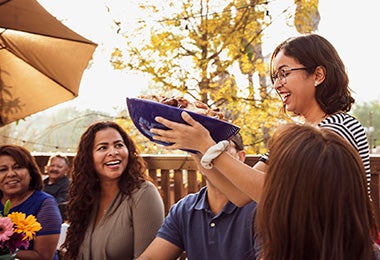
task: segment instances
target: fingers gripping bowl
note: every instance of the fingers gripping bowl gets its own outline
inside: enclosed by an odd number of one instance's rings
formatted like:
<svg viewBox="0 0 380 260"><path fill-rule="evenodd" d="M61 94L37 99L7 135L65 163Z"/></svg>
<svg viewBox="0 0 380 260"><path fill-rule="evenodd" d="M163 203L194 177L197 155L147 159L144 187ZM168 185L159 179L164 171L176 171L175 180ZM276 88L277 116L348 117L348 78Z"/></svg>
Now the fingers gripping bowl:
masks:
<svg viewBox="0 0 380 260"><path fill-rule="evenodd" d="M185 111L198 122L202 124L205 128L209 130L211 137L217 142L228 139L240 131L239 127L216 118L211 117L199 114L194 112L168 105L146 99L138 98L127 98L126 102L130 117L138 130L151 141L165 146L172 145L170 143L154 140L153 135L150 131L151 128L168 129L168 128L155 121L155 116L160 116L175 122L185 123L181 116L181 112ZM190 152L195 153L198 151L188 150L184 150Z"/></svg>

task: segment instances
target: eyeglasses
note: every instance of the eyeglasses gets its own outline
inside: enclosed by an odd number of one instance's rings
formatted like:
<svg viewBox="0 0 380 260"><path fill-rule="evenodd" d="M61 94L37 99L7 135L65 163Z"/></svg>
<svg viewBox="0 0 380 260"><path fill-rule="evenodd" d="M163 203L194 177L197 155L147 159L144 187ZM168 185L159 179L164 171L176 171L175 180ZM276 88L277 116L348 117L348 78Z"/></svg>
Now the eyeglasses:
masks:
<svg viewBox="0 0 380 260"><path fill-rule="evenodd" d="M284 68L277 71L271 75L271 79L273 84L279 79L282 84L286 84L286 80L287 76L291 73L291 71L303 70L307 70L310 68L302 67L300 68Z"/></svg>

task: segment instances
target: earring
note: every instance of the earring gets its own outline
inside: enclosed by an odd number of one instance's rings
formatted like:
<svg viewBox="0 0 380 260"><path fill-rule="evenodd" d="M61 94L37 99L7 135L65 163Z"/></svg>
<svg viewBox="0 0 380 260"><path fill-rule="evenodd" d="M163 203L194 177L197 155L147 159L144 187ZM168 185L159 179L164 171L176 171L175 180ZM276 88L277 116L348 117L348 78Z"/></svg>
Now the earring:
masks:
<svg viewBox="0 0 380 260"><path fill-rule="evenodd" d="M318 85L318 82L315 82L315 87L319 86Z"/></svg>

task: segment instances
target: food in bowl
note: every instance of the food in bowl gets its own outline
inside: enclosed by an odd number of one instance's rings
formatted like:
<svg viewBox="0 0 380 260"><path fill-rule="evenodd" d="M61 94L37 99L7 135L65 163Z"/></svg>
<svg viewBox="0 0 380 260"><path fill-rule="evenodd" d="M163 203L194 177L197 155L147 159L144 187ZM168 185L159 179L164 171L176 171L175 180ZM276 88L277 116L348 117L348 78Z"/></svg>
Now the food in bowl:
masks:
<svg viewBox="0 0 380 260"><path fill-rule="evenodd" d="M198 100L196 100L192 102L187 99L183 97L171 97L161 96L151 95L147 95L145 96L139 96L139 98L144 99L146 99L158 102L164 104L176 107L193 112L203 115L219 119L224 119L224 114L217 109L210 108L207 104L206 104Z"/></svg>

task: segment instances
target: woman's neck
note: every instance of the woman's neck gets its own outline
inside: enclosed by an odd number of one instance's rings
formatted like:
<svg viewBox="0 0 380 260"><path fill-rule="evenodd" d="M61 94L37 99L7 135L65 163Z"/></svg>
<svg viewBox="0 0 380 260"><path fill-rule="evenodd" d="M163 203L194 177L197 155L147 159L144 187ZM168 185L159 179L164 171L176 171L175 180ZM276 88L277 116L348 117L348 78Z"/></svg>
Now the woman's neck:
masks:
<svg viewBox="0 0 380 260"><path fill-rule="evenodd" d="M4 195L3 196L1 200L2 204L5 205L6 201L9 200L10 200L11 206L12 208L19 205L29 198L33 192L33 190L29 190L21 194L17 194L8 196Z"/></svg>
<svg viewBox="0 0 380 260"><path fill-rule="evenodd" d="M318 107L318 109L315 109L310 111L304 115L305 120L305 124L306 123L313 125L317 125L321 122L326 118L329 116L329 115L324 112L323 110Z"/></svg>
<svg viewBox="0 0 380 260"><path fill-rule="evenodd" d="M101 182L101 187L100 196L103 197L111 197L113 198L119 191L119 187L118 182L114 181L116 182Z"/></svg>

